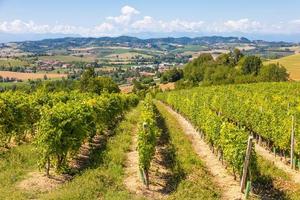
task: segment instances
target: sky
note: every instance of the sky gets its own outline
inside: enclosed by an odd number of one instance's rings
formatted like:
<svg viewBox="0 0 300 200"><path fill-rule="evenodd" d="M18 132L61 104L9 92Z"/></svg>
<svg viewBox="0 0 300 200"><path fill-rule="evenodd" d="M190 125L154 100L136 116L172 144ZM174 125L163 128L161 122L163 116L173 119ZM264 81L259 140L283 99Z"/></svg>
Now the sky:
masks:
<svg viewBox="0 0 300 200"><path fill-rule="evenodd" d="M151 37L151 35L181 36L222 35L268 36L276 35L296 37L300 36L300 0L248 0L211 0L207 1L201 0L124 0L0 0L0 37L9 34L19 35L24 34L61 34L98 37L103 36L117 36L122 35L147 36Z"/></svg>

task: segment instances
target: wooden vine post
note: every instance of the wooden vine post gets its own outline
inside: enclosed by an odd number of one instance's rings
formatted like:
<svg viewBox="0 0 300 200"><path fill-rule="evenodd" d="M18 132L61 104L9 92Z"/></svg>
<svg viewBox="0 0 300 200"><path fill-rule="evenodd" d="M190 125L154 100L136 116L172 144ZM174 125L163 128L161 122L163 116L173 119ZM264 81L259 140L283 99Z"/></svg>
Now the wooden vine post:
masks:
<svg viewBox="0 0 300 200"><path fill-rule="evenodd" d="M241 182L241 192L243 193L245 189L247 180L247 175L250 161L252 148L252 144L253 136L249 136L248 138L248 142L247 146L246 155L243 168L243 172Z"/></svg>
<svg viewBox="0 0 300 200"><path fill-rule="evenodd" d="M290 160L290 165L293 170L294 167L294 149L295 137L294 139L295 135L295 126L294 128L295 124L295 118L296 117L292 116L292 122L291 137L291 149L290 153L291 151L290 157L291 155Z"/></svg>
<svg viewBox="0 0 300 200"><path fill-rule="evenodd" d="M50 177L50 159L48 156L46 166L46 176L49 177Z"/></svg>
<svg viewBox="0 0 300 200"><path fill-rule="evenodd" d="M149 174L148 169L144 169L146 168L142 169L143 178L142 176L142 178L144 183L149 190ZM148 129L148 125L145 121L143 124L143 130L145 133Z"/></svg>
<svg viewBox="0 0 300 200"><path fill-rule="evenodd" d="M259 137L258 144L261 145L262 145L262 138L260 134L259 133ZM263 108L264 107L260 106L260 112L263 113Z"/></svg>

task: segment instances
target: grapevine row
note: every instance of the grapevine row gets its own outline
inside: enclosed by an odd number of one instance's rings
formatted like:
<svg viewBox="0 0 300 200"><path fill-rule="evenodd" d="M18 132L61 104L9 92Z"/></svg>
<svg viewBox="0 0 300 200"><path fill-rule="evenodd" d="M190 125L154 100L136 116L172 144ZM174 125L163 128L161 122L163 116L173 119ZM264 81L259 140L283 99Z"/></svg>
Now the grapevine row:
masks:
<svg viewBox="0 0 300 200"><path fill-rule="evenodd" d="M220 155L220 159L224 160L228 167L232 169L234 176L239 175L240 178L242 174L243 165L246 153L247 148L247 144L248 134L245 129L237 126L232 123L228 122L225 118L213 111L209 107L207 103L206 105L204 96L200 93L192 93L192 94L187 91L186 90L184 94L182 91L174 91L176 92L162 93L158 94L157 98L172 106L176 110L182 114L198 129L201 134L202 138L204 138L211 147L213 151L218 151L216 152ZM250 166L251 174L255 174L257 169L256 166L256 158L254 150L253 150L251 158L251 162Z"/></svg>
<svg viewBox="0 0 300 200"><path fill-rule="evenodd" d="M80 93L76 91L68 92L47 93L40 91L30 94L19 92L6 92L0 94L0 130L1 146L7 146L13 140L17 142L23 140L27 137L32 138L40 153L40 167L46 166L46 171L49 175L50 166L55 166L58 171L64 170L68 166L68 162L73 156L77 154L81 145L96 134L100 134L114 126L116 122L128 108L137 104L138 98L134 95L110 94L97 95L89 93Z"/></svg>
<svg viewBox="0 0 300 200"><path fill-rule="evenodd" d="M138 129L138 147L139 165L141 176L145 185L149 186L149 170L151 162L152 159L155 153L155 149L157 141L157 138L160 132L160 129L158 128L157 121L157 111L155 106L153 103L152 98L149 94L147 96L144 101L143 100L142 107L141 116Z"/></svg>

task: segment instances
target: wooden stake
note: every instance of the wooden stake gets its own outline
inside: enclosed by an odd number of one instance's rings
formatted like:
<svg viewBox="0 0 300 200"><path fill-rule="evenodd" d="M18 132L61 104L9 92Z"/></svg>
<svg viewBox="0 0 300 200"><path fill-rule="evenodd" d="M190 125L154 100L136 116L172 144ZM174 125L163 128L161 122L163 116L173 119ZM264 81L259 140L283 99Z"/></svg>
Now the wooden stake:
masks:
<svg viewBox="0 0 300 200"><path fill-rule="evenodd" d="M290 157L291 155L290 160L290 165L293 170L294 153L294 139L295 133L294 128L294 124L295 120L293 115L292 118L292 123L291 138L291 152Z"/></svg>
<svg viewBox="0 0 300 200"><path fill-rule="evenodd" d="M247 148L246 155L243 168L243 172L241 182L241 192L245 192L244 191L246 185L247 179L247 174L250 161L251 154L252 148L252 142L253 138L254 137L250 136L249 135Z"/></svg>
<svg viewBox="0 0 300 200"><path fill-rule="evenodd" d="M46 169L46 176L49 177L50 177L50 159L48 156L47 160Z"/></svg>

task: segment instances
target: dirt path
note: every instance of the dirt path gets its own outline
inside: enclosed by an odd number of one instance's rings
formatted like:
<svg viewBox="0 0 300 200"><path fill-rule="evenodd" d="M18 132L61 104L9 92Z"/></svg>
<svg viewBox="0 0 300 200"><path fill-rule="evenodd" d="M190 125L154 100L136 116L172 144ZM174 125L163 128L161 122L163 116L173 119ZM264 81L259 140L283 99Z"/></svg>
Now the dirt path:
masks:
<svg viewBox="0 0 300 200"><path fill-rule="evenodd" d="M290 168L290 166L285 164L281 160L279 156L276 156L276 159L273 154L269 153L269 151L262 147L258 145L255 145L255 151L260 155L267 160L268 160L273 163L276 167L284 171L289 174L292 180L296 183L300 183L300 173Z"/></svg>
<svg viewBox="0 0 300 200"><path fill-rule="evenodd" d="M24 190L41 193L48 192L56 188L60 185L72 179L72 176L67 174L58 175L54 171L50 171L50 177L47 177L44 172L36 171L32 172L27 173L27 178L26 178L18 183L17 187ZM87 142L81 146L78 155L71 161L70 166L74 169L81 170L88 166L90 161L90 155L94 149L95 150L96 150L100 148L104 145L105 137L106 136L100 135L95 135L91 142Z"/></svg>
<svg viewBox="0 0 300 200"><path fill-rule="evenodd" d="M60 185L70 180L71 178L71 176L65 175L56 175L52 174L50 178L46 176L43 172L35 171L36 172L31 172L27 174L27 178L21 181L17 184L17 188L28 191L38 193L43 193L48 192L52 190L57 188Z"/></svg>
<svg viewBox="0 0 300 200"><path fill-rule="evenodd" d="M91 154L95 152L101 148L104 147L108 136L104 135L96 135L92 138L91 142L87 142L82 145L79 150L79 152L75 158L71 161L70 165L73 169L80 170L84 169L86 167L90 164L90 158Z"/></svg>
<svg viewBox="0 0 300 200"><path fill-rule="evenodd" d="M205 164L207 168L213 176L213 179L216 184L219 185L222 190L222 200L229 200L242 199L243 195L240 191L240 187L239 182L234 180L233 176L228 173L225 168L219 161L217 157L212 153L208 145L201 139L199 134L189 122L183 117L168 106L163 104L169 112L177 118L178 122L182 127L184 131L189 138L195 151L201 159Z"/></svg>
<svg viewBox="0 0 300 200"><path fill-rule="evenodd" d="M150 181L149 190L144 186L141 180L139 172L138 160L137 141L137 136L136 134L137 130L133 130L134 133L130 150L127 154L127 160L125 166L125 171L126 177L124 183L129 191L135 194L151 199L163 199L168 195L167 190L167 181L170 174L169 170L164 166L164 159L162 154L164 147L163 143L162 145L158 144L156 150L153 160L152 160L149 172Z"/></svg>

